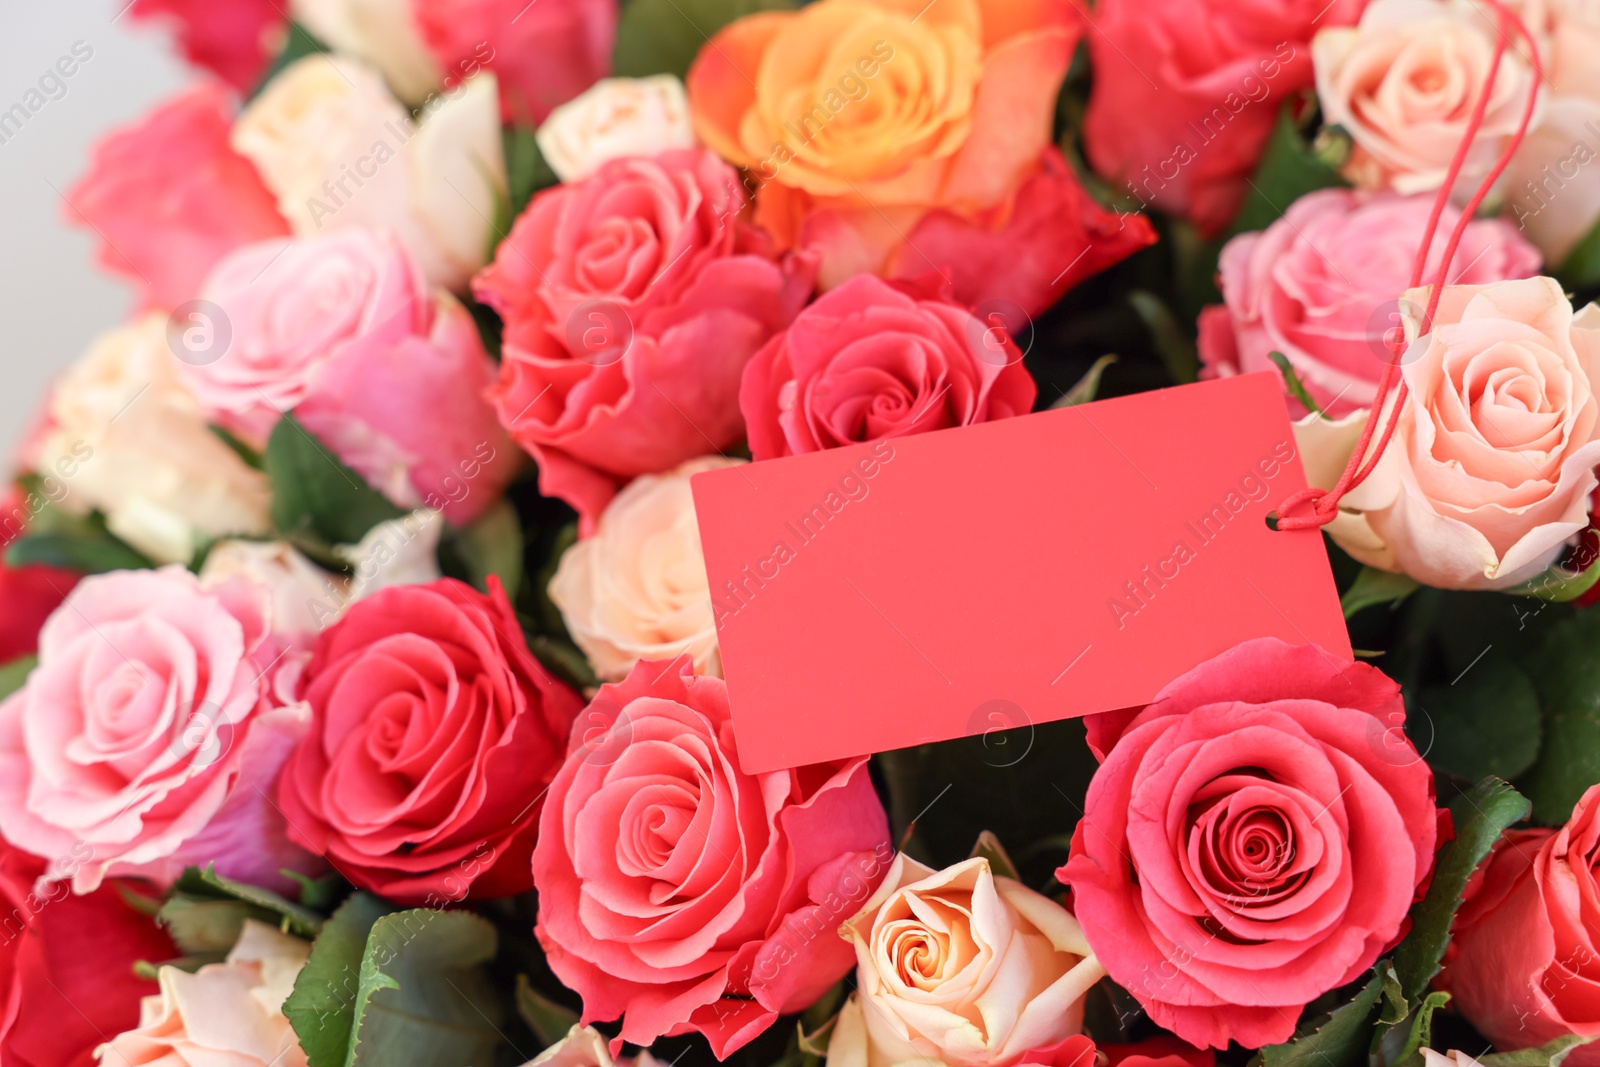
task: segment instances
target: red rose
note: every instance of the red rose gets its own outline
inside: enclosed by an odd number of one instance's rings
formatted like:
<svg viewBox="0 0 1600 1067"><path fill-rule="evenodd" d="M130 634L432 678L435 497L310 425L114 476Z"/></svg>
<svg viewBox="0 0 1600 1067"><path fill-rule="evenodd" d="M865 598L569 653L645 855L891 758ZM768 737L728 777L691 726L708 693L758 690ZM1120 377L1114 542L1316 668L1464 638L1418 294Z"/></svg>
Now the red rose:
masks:
<svg viewBox="0 0 1600 1067"><path fill-rule="evenodd" d="M894 854L865 759L750 775L737 769L726 685L719 678L693 675L690 656L672 662L641 661L624 682L605 686L575 726L572 749L550 788L532 866L540 903L536 931L554 974L583 997L583 1021L623 1019L620 1039L646 1047L658 1036L700 1032L722 1059L769 1027L779 1016L805 1009L850 970L856 956L836 930L867 902Z"/></svg>
<svg viewBox="0 0 1600 1067"><path fill-rule="evenodd" d="M743 194L735 170L706 151L681 149L655 157L614 159L583 181L548 189L535 198L474 284L475 293L505 318L503 361L492 397L504 426L539 460L541 492L571 502L582 515L584 536L618 487L636 475L670 469L684 460L726 448L742 437L738 400L740 374L756 349L791 321L812 291L812 273L807 260L776 256L764 233L739 220Z"/></svg>
<svg viewBox="0 0 1600 1067"><path fill-rule="evenodd" d="M760 460L1027 414L1032 408L1037 388L1021 362L1023 355L998 321L982 321L965 308L942 300L919 299L871 275L861 275L822 296L760 350L745 369L739 396L753 458Z"/></svg>
<svg viewBox="0 0 1600 1067"><path fill-rule="evenodd" d="M351 882L403 904L430 904L514 894L529 889L528 862L544 790L559 766L571 724L583 702L570 690L550 677L528 652L517 619L497 580L487 596L451 578L425 584L389 587L355 603L320 639L305 678L304 697L314 718L307 736L291 756L280 780L279 795L294 841L323 856Z"/></svg>
<svg viewBox="0 0 1600 1067"><path fill-rule="evenodd" d="M1271 638L1248 641L1177 678L1137 715L1090 722L1105 760L1091 782L1068 862L1056 875L1074 890L1076 916L1110 977L1137 998L1154 1021L1195 1046L1223 1048L1232 1040L1254 1048L1288 1040L1306 1003L1364 973L1398 936L1418 889L1431 872L1438 825L1431 772L1400 731L1405 713L1399 686L1367 664L1339 662L1317 646L1291 646Z"/></svg>
<svg viewBox="0 0 1600 1067"><path fill-rule="evenodd" d="M1103 1045L1098 1047L1106 1056L1105 1067L1214 1067L1215 1057L1213 1051L1196 1049L1174 1038L1162 1036L1136 1043Z"/></svg>
<svg viewBox="0 0 1600 1067"><path fill-rule="evenodd" d="M0 1062L9 1067L95 1067L95 1047L139 1022L141 996L157 993L156 983L136 977L132 968L139 959L159 964L178 955L168 938L155 924L124 901L115 882L85 896L72 896L67 881L54 881L44 893L36 892L36 880L44 871L44 863L0 841Z"/></svg>
<svg viewBox="0 0 1600 1067"><path fill-rule="evenodd" d="M1446 975L1458 1010L1499 1048L1508 1051L1540 1045L1565 1034L1600 1036L1600 916L1596 910L1600 894L1600 784L1587 790L1564 827L1510 832L1494 852L1456 922ZM1587 1044L1574 1049L1563 1063L1576 1067L1600 1066L1600 1044Z"/></svg>
<svg viewBox="0 0 1600 1067"><path fill-rule="evenodd" d="M241 93L248 93L261 80L287 29L288 18L284 11L289 5L276 0L133 0L129 13L136 19L165 20L174 24L177 40L187 61L211 71Z"/></svg>
<svg viewBox="0 0 1600 1067"><path fill-rule="evenodd" d="M1095 27L1087 36L1095 76L1083 130L1087 155L1093 167L1139 200L1188 217L1207 235L1221 231L1234 216L1276 121L1281 100L1313 84L1309 39L1321 28L1353 23L1366 0L1272 0L1242 5L1232 0L1206 0L1178 5L1167 0L1099 0L1093 14Z"/></svg>
<svg viewBox="0 0 1600 1067"><path fill-rule="evenodd" d="M16 485L0 494L0 666L37 651L39 635L46 619L61 603L81 578L78 572L52 566L36 565L13 567L4 562L4 553L11 543L23 535L32 513L42 506L43 497L27 497Z"/></svg>
<svg viewBox="0 0 1600 1067"><path fill-rule="evenodd" d="M103 241L96 258L101 268L142 284L141 304L168 309L197 296L204 276L224 254L253 241L289 234L289 228L253 165L230 146L232 108L225 91L215 84L192 87L132 124L108 134L93 147L88 171L66 194L68 218L79 216Z"/></svg>

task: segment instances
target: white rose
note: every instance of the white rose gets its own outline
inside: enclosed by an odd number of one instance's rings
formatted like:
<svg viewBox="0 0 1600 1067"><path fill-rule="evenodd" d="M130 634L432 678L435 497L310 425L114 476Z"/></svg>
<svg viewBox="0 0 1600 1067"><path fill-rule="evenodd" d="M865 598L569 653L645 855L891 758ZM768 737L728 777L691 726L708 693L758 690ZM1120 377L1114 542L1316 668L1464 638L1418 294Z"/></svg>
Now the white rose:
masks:
<svg viewBox="0 0 1600 1067"><path fill-rule="evenodd" d="M651 156L667 150L693 148L696 142L683 83L674 75L665 74L642 78L605 78L570 101L554 109L535 134L538 145L551 169L564 182L576 181L592 173L608 160L630 156Z"/></svg>
<svg viewBox="0 0 1600 1067"><path fill-rule="evenodd" d="M660 1063L647 1051L642 1051L635 1057L614 1058L610 1052L607 1039L592 1027L574 1025L563 1039L527 1063L523 1067L660 1067Z"/></svg>
<svg viewBox="0 0 1600 1067"><path fill-rule="evenodd" d="M378 524L364 536L359 544L337 546L334 551L354 571L349 590L350 602L367 597L381 589L396 585L425 584L441 577L437 559L437 550L443 527L443 514L437 510L419 509L401 518Z"/></svg>
<svg viewBox="0 0 1600 1067"><path fill-rule="evenodd" d="M292 0L290 7L294 18L334 51L350 55L376 66L396 95L411 105L420 103L441 84L441 70L421 38L412 14L412 0Z"/></svg>
<svg viewBox="0 0 1600 1067"><path fill-rule="evenodd" d="M359 226L391 230L416 258L431 283L459 292L487 259L494 215L505 194L506 180L496 83L492 74L483 71L446 92L429 97L418 125L370 66L350 57L318 55L301 59L278 74L240 116L233 130L232 145L254 163L296 234L311 235L332 227Z"/></svg>
<svg viewBox="0 0 1600 1067"><path fill-rule="evenodd" d="M199 576L203 585L219 584L240 576L264 587L271 601L271 627L281 633L315 635L338 616L349 597L348 580L321 569L286 542L266 542L227 540L215 544L207 555Z"/></svg>
<svg viewBox="0 0 1600 1067"><path fill-rule="evenodd" d="M635 478L612 501L600 517L596 533L566 550L549 585L549 595L561 612L574 641L585 652L602 681L622 679L640 659L670 659L687 652L693 656L696 672L720 676L721 668L709 588L689 479L700 471L735 465L741 461L712 456L693 459L666 473Z"/></svg>
<svg viewBox="0 0 1600 1067"><path fill-rule="evenodd" d="M30 466L60 474L67 490L60 504L77 515L96 509L104 513L111 531L157 563L188 563L204 540L229 535L258 535L269 531L270 490L265 475L249 466L207 427L197 401L177 378L177 362L168 346L165 316L155 312L101 336L56 385L49 403L50 428L41 441Z"/></svg>

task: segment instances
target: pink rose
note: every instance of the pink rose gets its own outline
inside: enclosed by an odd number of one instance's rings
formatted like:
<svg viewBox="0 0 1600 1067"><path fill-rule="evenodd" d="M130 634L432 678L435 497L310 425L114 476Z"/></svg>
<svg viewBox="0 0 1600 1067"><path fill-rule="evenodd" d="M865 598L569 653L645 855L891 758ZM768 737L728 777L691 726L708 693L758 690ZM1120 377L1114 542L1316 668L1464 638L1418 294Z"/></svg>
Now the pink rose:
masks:
<svg viewBox="0 0 1600 1067"><path fill-rule="evenodd" d="M141 304L169 309L195 296L207 271L228 252L246 243L289 233L289 228L253 165L229 145L232 111L226 92L213 84L188 89L136 122L106 135L92 149L88 171L64 196L69 219L80 218L102 241L96 259L103 269L141 283Z"/></svg>
<svg viewBox="0 0 1600 1067"><path fill-rule="evenodd" d="M494 71L500 84L503 117L507 123L539 125L556 105L566 102L609 73L619 11L618 0L542 0L536 5L520 0L410 0L421 37L445 72L469 73L481 65Z"/></svg>
<svg viewBox="0 0 1600 1067"><path fill-rule="evenodd" d="M468 524L496 499L519 467L518 455L483 397L495 371L468 312L444 290L430 291L406 249L390 236L352 227L323 235L258 243L227 256L208 277L202 295L222 314L207 347L180 361L186 382L208 415L253 444L263 445L283 412L291 411L310 432L401 507L439 507L456 526Z"/></svg>
<svg viewBox="0 0 1600 1067"><path fill-rule="evenodd" d="M827 293L799 315L791 326L766 344L745 369L739 397L753 457L759 460L1005 418L1030 412L1037 394L1034 382L1022 364L1022 353L1001 326L978 319L963 306L932 299L919 299L875 277L864 274Z"/></svg>
<svg viewBox="0 0 1600 1067"><path fill-rule="evenodd" d="M1225 305L1205 309L1200 322L1200 354L1211 375L1275 370L1268 353L1283 352L1321 408L1334 418L1371 405L1388 351L1384 336L1400 323L1396 294L1406 289L1433 203L1433 196L1368 195L1341 189L1325 189L1303 196L1265 231L1235 236L1222 250L1219 267ZM1506 221L1482 220L1470 222L1452 264L1451 284L1472 284L1532 276L1541 266L1539 252ZM1446 241L1442 236L1433 241L1424 278L1435 278ZM1448 205L1438 221L1441 234L1450 234L1460 213Z"/></svg>
<svg viewBox="0 0 1600 1067"><path fill-rule="evenodd" d="M1437 833L1432 773L1407 742L1395 747L1406 714L1399 686L1365 663L1341 663L1319 648L1257 638L1209 660L1167 686L1150 705L1133 715L1095 716L1088 721L1091 744L1104 758L1090 785L1068 862L1056 875L1073 888L1077 917L1106 972L1140 1002L1154 1021L1195 1046L1223 1048L1232 1040L1253 1048L1288 1040L1306 1003L1364 973L1397 937L1415 895L1431 871Z"/></svg>
<svg viewBox="0 0 1600 1067"><path fill-rule="evenodd" d="M1196 4L1175 4L1165 0L1103 0L1094 7L1094 28L1086 35L1095 76L1084 126L1085 149L1092 166L1142 202L1185 215L1205 233L1216 234L1234 217L1277 118L1281 101L1309 86L1314 78L1308 41L1319 28L1353 22L1366 0L1281 0L1245 5L1226 0L1204 0Z"/></svg>
<svg viewBox="0 0 1600 1067"><path fill-rule="evenodd" d="M284 5L277 0L133 0L129 13L136 19L172 22L179 46L187 60L216 74L242 95L255 88L284 39L288 21Z"/></svg>
<svg viewBox="0 0 1600 1067"><path fill-rule="evenodd" d="M1600 957L1600 919L1594 911L1600 865L1600 788L1597 784L1583 795L1565 826L1558 829L1532 829L1508 833L1487 864L1479 882L1457 917L1446 974L1458 1011L1503 1051L1536 1046L1566 1034L1600 1037L1600 1019L1593 1008L1600 996L1600 981L1595 976ZM1600 1062L1600 1045L1590 1044L1573 1049L1564 1063L1573 1067L1596 1067Z"/></svg>
<svg viewBox="0 0 1600 1067"><path fill-rule="evenodd" d="M322 633L305 675L304 699L312 716L311 728L284 770L277 793L295 839L330 861L349 881L398 902L431 906L524 892L529 888L528 859L538 826L540 801L560 762L567 734L582 702L569 688L552 679L528 651L516 615L496 579L487 596L458 581L443 579L428 584L389 587L353 604L341 619Z"/></svg>
<svg viewBox="0 0 1600 1067"><path fill-rule="evenodd" d="M623 683L606 685L574 726L572 747L548 794L532 865L540 905L536 933L558 978L583 997L583 1023L623 1018L620 1039L645 1047L658 1036L700 1032L721 1059L741 1047L783 1015L804 1009L850 970L854 953L835 931L870 897L891 856L886 819L863 759L748 776L737 769L726 685L719 678L693 675L689 656L672 661L642 661Z"/></svg>
<svg viewBox="0 0 1600 1067"><path fill-rule="evenodd" d="M179 566L157 570L113 572L84 579L45 625L40 637L39 662L24 686L0 705L0 833L16 846L50 861L50 880L71 879L76 892L90 892L108 875L142 876L167 884L187 865L214 863L223 875L262 885L288 886L281 868L316 869L308 857L287 844L283 819L264 795L306 722L279 687L298 669L300 658L271 630L265 591L243 581L207 588Z"/></svg>
<svg viewBox="0 0 1600 1067"><path fill-rule="evenodd" d="M740 373L759 347L791 321L812 291L812 273L807 260L775 255L765 234L741 221L742 194L735 171L708 152L688 150L611 161L581 182L554 187L537 195L473 286L477 295L506 319L500 379L492 395L502 423L539 461L542 493L567 499L580 513L584 537L619 486L635 475L667 470L690 458L727 448L743 436L738 399Z"/></svg>

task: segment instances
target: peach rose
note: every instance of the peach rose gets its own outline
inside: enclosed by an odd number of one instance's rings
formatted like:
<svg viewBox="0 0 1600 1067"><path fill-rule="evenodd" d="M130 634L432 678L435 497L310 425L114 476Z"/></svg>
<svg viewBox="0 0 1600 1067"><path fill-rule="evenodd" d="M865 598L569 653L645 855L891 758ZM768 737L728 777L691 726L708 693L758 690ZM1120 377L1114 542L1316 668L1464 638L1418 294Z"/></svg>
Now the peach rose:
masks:
<svg viewBox="0 0 1600 1067"><path fill-rule="evenodd" d="M685 652L693 657L696 673L721 676L721 666L708 582L690 484L692 474L741 463L717 455L691 460L664 474L640 476L623 489L602 512L595 535L573 545L563 555L548 590L574 638L603 681L621 681L640 659L674 659Z"/></svg>
<svg viewBox="0 0 1600 1067"><path fill-rule="evenodd" d="M1495 18L1467 0L1373 0L1355 27L1330 27L1319 32L1311 43L1317 90L1325 123L1343 128L1353 140L1353 152L1345 168L1345 176L1361 187L1391 187L1403 194L1437 189L1443 182L1481 93L1485 91L1496 40ZM1485 174L1519 124L1534 82L1530 67L1514 51L1508 51L1502 60L1476 141L1463 166L1463 184L1470 189Z"/></svg>
<svg viewBox="0 0 1600 1067"><path fill-rule="evenodd" d="M1427 289L1409 290L1400 302L1408 345L1400 369L1409 390L1394 437L1370 477L1341 500L1340 516L1326 528L1336 542L1359 561L1445 589L1507 588L1532 578L1555 560L1565 543L1587 525L1587 500L1597 483L1594 467L1600 460L1600 407L1592 386L1600 372L1600 310L1592 304L1575 315L1560 285L1548 277L1445 288L1430 330L1418 323L1427 302ZM1295 424L1310 483L1327 489L1344 468L1369 413L1359 412L1332 422L1313 415Z"/></svg>
<svg viewBox="0 0 1600 1067"><path fill-rule="evenodd" d="M828 289L863 271L892 278L939 270L965 302L1004 296L1032 312L1048 306L1071 284L1152 240L1141 219L1123 220L1091 203L1050 147L1057 95L1081 32L1081 17L1069 0L943 0L935 4L898 0L822 0L794 11L770 11L748 16L724 28L702 49L687 78L692 114L701 142L741 167L759 184L757 220L785 243L821 252L821 284ZM993 255L996 233L1005 232L1005 255ZM1087 264L1075 260L1086 243L1095 253ZM1052 202L1051 212L1034 211L1038 202Z"/></svg>
<svg viewBox="0 0 1600 1067"><path fill-rule="evenodd" d="M162 966L158 973L160 993L142 999L140 1026L118 1035L95 1051L102 1063L142 1067L187 1067L194 1064L226 1064L233 1067L305 1067L308 1059L281 1008L309 955L311 945L258 921L246 919L238 941L223 963L203 966L192 974L176 966Z"/></svg>
<svg viewBox="0 0 1600 1067"><path fill-rule="evenodd" d="M1083 995L1105 975L1076 919L1065 908L1011 879L993 874L986 859L977 857L936 872L901 853L864 909L839 930L856 947L858 992L842 1014L829 1048L828 1067L880 1067L912 1061L932 1061L954 1067L996 1067L1020 1062L1028 1053L1053 1047L1082 1031Z"/></svg>
<svg viewBox="0 0 1600 1067"><path fill-rule="evenodd" d="M608 160L629 156L653 156L667 150L695 148L697 144L683 83L674 75L665 74L644 78L605 78L569 102L556 107L537 131L536 140L548 164L563 183L578 180L593 173Z"/></svg>

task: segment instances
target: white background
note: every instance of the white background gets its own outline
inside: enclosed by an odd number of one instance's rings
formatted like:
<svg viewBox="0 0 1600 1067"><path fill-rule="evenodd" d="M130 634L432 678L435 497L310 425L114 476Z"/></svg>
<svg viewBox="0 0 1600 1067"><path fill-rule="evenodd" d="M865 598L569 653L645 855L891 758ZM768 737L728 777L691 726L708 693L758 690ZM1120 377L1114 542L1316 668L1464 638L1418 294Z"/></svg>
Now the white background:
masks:
<svg viewBox="0 0 1600 1067"><path fill-rule="evenodd" d="M46 103L16 135L0 145L0 198L4 221L0 254L0 469L10 470L10 454L51 378L76 357L97 333L117 324L132 308L132 287L95 269L93 232L67 223L62 198L86 166L90 143L107 129L131 122L194 76L175 54L168 32L119 12L129 0L49 0L45 3L2 0L0 19L0 112L19 102L44 72L82 40L94 53L67 82L66 95Z"/></svg>

